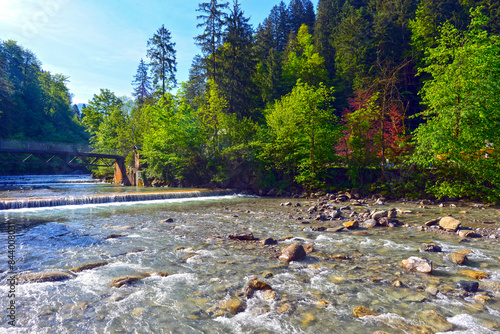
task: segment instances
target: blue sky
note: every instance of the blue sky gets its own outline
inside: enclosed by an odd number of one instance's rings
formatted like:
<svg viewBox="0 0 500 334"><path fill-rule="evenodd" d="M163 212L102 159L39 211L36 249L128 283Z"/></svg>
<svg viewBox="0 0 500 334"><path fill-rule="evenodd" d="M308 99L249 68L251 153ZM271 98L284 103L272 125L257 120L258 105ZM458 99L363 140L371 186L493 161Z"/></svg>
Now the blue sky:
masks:
<svg viewBox="0 0 500 334"><path fill-rule="evenodd" d="M74 103L85 103L102 88L109 89L119 96L130 96L132 89L131 84L141 58L146 59L147 41L163 23L172 34L172 41L176 43L177 57L177 82L187 81L192 58L200 52L193 39L200 32L196 29L198 0L171 1L150 0L0 0L0 40L14 40L24 47L34 52L42 63L45 70L70 76L68 86L72 94ZM251 17L251 22L254 28L268 16L272 7L281 0L239 0L246 17ZM312 0L316 8L318 0Z"/></svg>

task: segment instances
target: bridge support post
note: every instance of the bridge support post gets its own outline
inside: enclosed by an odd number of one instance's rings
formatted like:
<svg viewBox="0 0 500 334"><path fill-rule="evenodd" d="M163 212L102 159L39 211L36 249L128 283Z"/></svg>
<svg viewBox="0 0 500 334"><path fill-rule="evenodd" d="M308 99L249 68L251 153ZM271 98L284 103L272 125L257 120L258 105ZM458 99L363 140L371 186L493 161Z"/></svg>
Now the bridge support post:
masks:
<svg viewBox="0 0 500 334"><path fill-rule="evenodd" d="M127 171L125 165L125 160L123 159L117 159L115 162L115 167L114 178L113 182L116 184L121 184L125 186L130 186L131 184L129 179L127 175Z"/></svg>

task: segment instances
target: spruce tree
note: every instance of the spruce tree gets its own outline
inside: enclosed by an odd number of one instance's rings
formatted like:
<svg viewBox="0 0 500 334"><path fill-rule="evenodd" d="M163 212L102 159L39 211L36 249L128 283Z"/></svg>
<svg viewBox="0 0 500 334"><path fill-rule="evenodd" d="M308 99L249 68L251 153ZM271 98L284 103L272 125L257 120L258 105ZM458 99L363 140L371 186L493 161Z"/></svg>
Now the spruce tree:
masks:
<svg viewBox="0 0 500 334"><path fill-rule="evenodd" d="M195 42L201 49L204 56L208 77L215 79L217 75L217 59L216 54L218 49L222 43L223 30L227 15L224 11L228 7L228 3L221 3L217 0L210 0L210 2L203 3L199 3L197 11L203 13L196 18L202 22L196 25L199 28L204 28L203 33L195 38Z"/></svg>
<svg viewBox="0 0 500 334"><path fill-rule="evenodd" d="M249 116L252 97L254 91L252 79L255 67L255 60L253 54L253 30L249 23L249 18L245 17L238 0L235 0L231 11L227 21L227 28L224 35L224 45L222 49L222 54L220 88L227 100L228 104L228 112L235 113L239 116Z"/></svg>
<svg viewBox="0 0 500 334"><path fill-rule="evenodd" d="M176 69L176 50L174 49L175 45L171 40L171 32L162 25L148 42L147 45L148 46L147 55L150 60L149 66L151 66L153 77L153 82L156 86L160 80L161 82L162 94L165 94L167 82L171 82L175 87L176 83L175 75Z"/></svg>
<svg viewBox="0 0 500 334"><path fill-rule="evenodd" d="M151 94L152 90L150 80L148 73L148 65L141 59L138 67L137 72L132 83L134 90L132 94L135 97L141 102L143 101Z"/></svg>

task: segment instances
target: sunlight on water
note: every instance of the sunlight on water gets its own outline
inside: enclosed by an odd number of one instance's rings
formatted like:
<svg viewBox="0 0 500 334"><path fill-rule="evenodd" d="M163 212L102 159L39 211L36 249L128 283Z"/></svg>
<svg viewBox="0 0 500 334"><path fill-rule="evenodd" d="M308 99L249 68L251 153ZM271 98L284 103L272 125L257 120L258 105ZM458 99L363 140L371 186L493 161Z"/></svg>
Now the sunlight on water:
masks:
<svg viewBox="0 0 500 334"><path fill-rule="evenodd" d="M16 270L20 273L60 272L70 274L70 278L62 281L16 285L16 324L18 333L372 333L378 330L390 333L412 333L425 328L448 333L492 333L499 330L500 292L480 290L476 295L462 295L456 286L458 280L477 281L460 274L460 270L486 271L491 276L479 283L500 283L499 244L497 240L477 240L461 243L459 238L421 232L414 227L380 228L365 231L366 235L345 231L338 233L312 231L313 226L328 226L334 223L309 220L304 209L280 207L285 200L232 195L223 195L135 202L66 206L0 211L3 228L0 236L7 248L8 222L16 224ZM288 264L276 259L279 249L297 242L314 244L314 251L301 261ZM433 261L435 272L431 275L411 274L401 267L401 261L410 256L425 257ZM272 237L280 241L278 246L263 246L257 243L228 239L228 235L250 231L257 238ZM431 217L448 212L443 209L430 209L419 213L397 217L404 223L421 225ZM0 262L2 309L6 309L9 269L6 258ZM252 298L245 295L248 283L255 276L272 287L272 293L257 290ZM450 260L451 252L469 249L469 265L459 267ZM446 328L424 321L428 311L438 312L450 327ZM353 316L353 308L363 305L379 315L360 318ZM477 219L497 217L499 211L493 208L470 213ZM117 288L110 285L114 279L125 276L136 278L132 283ZM422 247L430 241L442 246L442 253L423 252ZM69 269L85 264L108 263L85 271L71 273ZM0 318L0 333L11 329L5 313ZM101 185L89 183L86 187L89 196L95 186L102 193ZM303 207L309 207L313 200L299 199ZM409 209L416 211L416 205L406 204ZM430 293L428 287L436 287L436 293ZM44 193L51 197L52 189ZM400 288L393 284L401 280Z"/></svg>

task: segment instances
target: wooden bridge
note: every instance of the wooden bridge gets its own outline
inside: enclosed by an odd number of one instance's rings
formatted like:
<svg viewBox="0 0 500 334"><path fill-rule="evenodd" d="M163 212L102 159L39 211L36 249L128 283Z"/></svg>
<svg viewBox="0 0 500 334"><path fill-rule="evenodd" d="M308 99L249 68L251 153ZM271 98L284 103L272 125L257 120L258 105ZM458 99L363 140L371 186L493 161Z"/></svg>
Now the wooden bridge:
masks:
<svg viewBox="0 0 500 334"><path fill-rule="evenodd" d="M90 146L68 143L39 142L8 140L0 140L0 163L21 164L41 164L64 165L71 167L111 167L114 165L115 170L114 175L114 183L126 185L130 185L130 181L127 176L124 157L113 152L101 153L95 153Z"/></svg>

